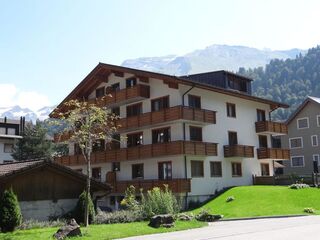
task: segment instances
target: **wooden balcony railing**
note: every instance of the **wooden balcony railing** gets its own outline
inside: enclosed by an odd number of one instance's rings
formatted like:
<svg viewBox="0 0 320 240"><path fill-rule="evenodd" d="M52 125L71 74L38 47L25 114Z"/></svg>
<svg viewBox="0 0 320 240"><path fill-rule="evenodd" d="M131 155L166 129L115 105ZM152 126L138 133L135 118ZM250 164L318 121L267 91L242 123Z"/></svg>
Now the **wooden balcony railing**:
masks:
<svg viewBox="0 0 320 240"><path fill-rule="evenodd" d="M146 85L143 85L139 84L129 88L122 89L118 91L114 91L110 92L110 96L105 96L100 98L87 100L90 103L94 103L98 105L99 106L106 106L112 104L123 102L136 99L138 101L144 98L150 98L150 87Z"/></svg>
<svg viewBox="0 0 320 240"><path fill-rule="evenodd" d="M92 153L91 158L91 163L111 162L120 161L132 160L156 157L163 156L178 155L183 154L191 155L208 156L217 156L217 144L215 143L198 142L188 141L172 141L172 142L152 144L146 145L142 145L134 147L109 150L98 152ZM69 166L74 165L81 165L86 164L82 155L70 155L68 156L56 157L55 160L58 163Z"/></svg>
<svg viewBox="0 0 320 240"><path fill-rule="evenodd" d="M178 106L168 108L154 112L150 112L141 114L137 116L127 117L129 118L123 118L118 121L121 126L119 130L123 130L133 128L135 128L162 123L172 121L183 119L183 120L196 121L205 123L216 124L216 112L208 110L191 108L192 107Z"/></svg>
<svg viewBox="0 0 320 240"><path fill-rule="evenodd" d="M224 156L227 157L238 157L253 158L254 156L254 148L253 146L241 145L228 145L224 146Z"/></svg>
<svg viewBox="0 0 320 240"><path fill-rule="evenodd" d="M262 133L264 132L274 134L284 135L288 134L288 130L287 126L283 123L278 122L266 121L260 121L255 123L256 131L256 133Z"/></svg>
<svg viewBox="0 0 320 240"><path fill-rule="evenodd" d="M147 191L153 189L154 187L158 187L162 189L165 189L164 185L168 185L168 188L174 193L182 193L191 192L191 180L189 179L178 179L162 180L157 179L153 180L139 180L121 181L117 181L113 183L108 183L113 187L112 192L115 193L124 193L126 189L130 186L134 186L138 194L141 188L143 191Z"/></svg>
<svg viewBox="0 0 320 240"><path fill-rule="evenodd" d="M290 159L290 151L289 149L273 148L258 148L257 151L258 159L265 159L282 160L286 160Z"/></svg>

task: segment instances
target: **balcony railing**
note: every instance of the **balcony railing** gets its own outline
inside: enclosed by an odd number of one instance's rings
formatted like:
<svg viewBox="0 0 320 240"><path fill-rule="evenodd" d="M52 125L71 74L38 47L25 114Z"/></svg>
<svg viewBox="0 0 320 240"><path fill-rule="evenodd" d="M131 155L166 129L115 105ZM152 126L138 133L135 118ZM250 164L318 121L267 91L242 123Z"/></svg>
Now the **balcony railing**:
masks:
<svg viewBox="0 0 320 240"><path fill-rule="evenodd" d="M273 148L258 148L257 151L258 159L264 159L281 160L286 160L290 159L290 151L289 149Z"/></svg>
<svg viewBox="0 0 320 240"><path fill-rule="evenodd" d="M146 145L142 145L134 147L126 148L115 149L92 153L91 158L91 164L97 163L108 162L122 161L140 159L150 158L154 157L176 155L184 154L188 155L211 156L217 156L217 144L215 143L198 142L190 141L172 141L172 142L152 144ZM81 165L86 164L82 155L70 155L68 156L56 157L55 161L63 165Z"/></svg>
<svg viewBox="0 0 320 240"><path fill-rule="evenodd" d="M191 192L191 180L189 179L174 179L162 180L156 179L154 180L139 180L121 181L117 181L113 183L109 182L113 188L112 191L114 193L124 193L126 189L130 186L134 186L138 194L141 188L143 191L147 191L153 189L154 187L158 187L162 189L164 189L166 184L168 187L173 193L182 193Z"/></svg>
<svg viewBox="0 0 320 240"><path fill-rule="evenodd" d="M91 99L87 102L96 104L99 106L104 106L125 102L130 103L128 102L138 101L145 98L150 98L150 87L146 85L142 85L138 84L130 88L126 88L118 91L114 91L110 92L110 96L106 96L99 98L95 99Z"/></svg>
<svg viewBox="0 0 320 240"><path fill-rule="evenodd" d="M276 135L284 135L288 134L288 130L287 126L283 123L278 122L266 121L260 121L255 123L256 131L256 133L268 133Z"/></svg>
<svg viewBox="0 0 320 240"><path fill-rule="evenodd" d="M158 111L145 113L139 115L126 118L119 119L119 125L121 125L119 130L123 130L132 128L136 128L146 126L167 122L183 119L183 120L194 121L212 124L216 124L216 112L214 111L207 110L181 106L172 107Z"/></svg>
<svg viewBox="0 0 320 240"><path fill-rule="evenodd" d="M228 145L224 146L224 156L227 157L238 157L253 158L254 156L254 148L253 146L241 145Z"/></svg>

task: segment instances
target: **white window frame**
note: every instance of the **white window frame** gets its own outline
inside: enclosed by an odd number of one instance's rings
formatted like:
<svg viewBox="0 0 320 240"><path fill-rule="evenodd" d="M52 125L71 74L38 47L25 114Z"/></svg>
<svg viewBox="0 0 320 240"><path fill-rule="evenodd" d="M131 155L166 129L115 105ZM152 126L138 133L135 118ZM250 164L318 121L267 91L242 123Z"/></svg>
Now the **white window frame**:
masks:
<svg viewBox="0 0 320 240"><path fill-rule="evenodd" d="M305 165L304 156L302 155L298 156L292 156L290 157L290 161L291 167L296 168L305 167ZM303 165L301 166L293 166L292 162L292 158L296 158L297 157L302 157L303 163Z"/></svg>
<svg viewBox="0 0 320 240"><path fill-rule="evenodd" d="M289 138L289 148L292 149L298 149L303 148L303 138L301 137L292 137L294 138ZM293 139L301 139L301 147L292 147L291 144L291 140Z"/></svg>
<svg viewBox="0 0 320 240"><path fill-rule="evenodd" d="M318 115L316 116L317 126L320 127L320 120L319 122L320 118L320 115Z"/></svg>
<svg viewBox="0 0 320 240"><path fill-rule="evenodd" d="M303 129L308 129L309 127L309 118L308 117L304 117L302 118L298 118L297 121L297 129L300 129L298 130ZM307 127L300 128L299 125L299 120L304 120L302 119L307 119Z"/></svg>
<svg viewBox="0 0 320 240"><path fill-rule="evenodd" d="M320 165L320 158L319 154L313 154L312 157L313 161L315 161L315 156L318 156L318 161L317 159L318 165L319 167Z"/></svg>
<svg viewBox="0 0 320 240"><path fill-rule="evenodd" d="M313 147L317 147L318 145L318 136L316 135L311 135L311 144ZM313 145L313 137L316 137L316 145Z"/></svg>

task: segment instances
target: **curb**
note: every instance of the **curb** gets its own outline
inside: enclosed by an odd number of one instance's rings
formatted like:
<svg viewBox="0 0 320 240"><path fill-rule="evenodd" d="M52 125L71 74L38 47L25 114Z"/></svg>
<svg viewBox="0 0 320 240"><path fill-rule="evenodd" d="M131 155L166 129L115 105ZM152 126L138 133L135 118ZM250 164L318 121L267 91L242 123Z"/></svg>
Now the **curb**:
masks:
<svg viewBox="0 0 320 240"><path fill-rule="evenodd" d="M302 214L298 215L286 215L270 216L260 216L254 217L240 218L224 219L218 220L221 221L232 221L249 220L266 219L272 219L283 218L300 217L311 216L315 216L313 215Z"/></svg>

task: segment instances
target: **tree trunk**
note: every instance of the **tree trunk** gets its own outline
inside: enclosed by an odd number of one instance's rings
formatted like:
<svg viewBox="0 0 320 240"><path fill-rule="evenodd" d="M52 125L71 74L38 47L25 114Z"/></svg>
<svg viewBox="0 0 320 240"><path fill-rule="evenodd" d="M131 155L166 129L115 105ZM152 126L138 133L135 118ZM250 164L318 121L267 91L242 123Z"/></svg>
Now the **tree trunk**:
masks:
<svg viewBox="0 0 320 240"><path fill-rule="evenodd" d="M90 153L88 153L87 157L86 155L87 163L87 173L86 190L85 208L84 221L85 226L86 228L89 224L89 202L90 186L91 164Z"/></svg>

